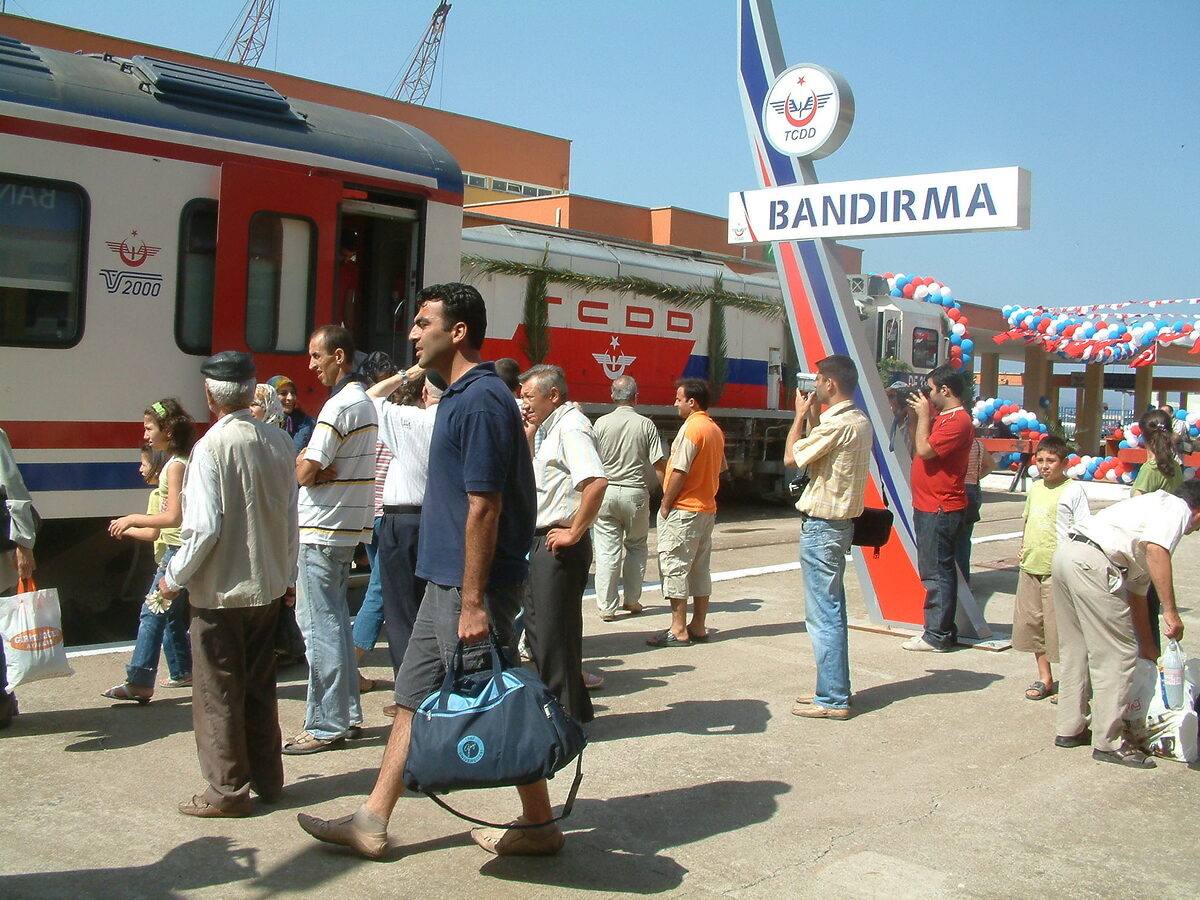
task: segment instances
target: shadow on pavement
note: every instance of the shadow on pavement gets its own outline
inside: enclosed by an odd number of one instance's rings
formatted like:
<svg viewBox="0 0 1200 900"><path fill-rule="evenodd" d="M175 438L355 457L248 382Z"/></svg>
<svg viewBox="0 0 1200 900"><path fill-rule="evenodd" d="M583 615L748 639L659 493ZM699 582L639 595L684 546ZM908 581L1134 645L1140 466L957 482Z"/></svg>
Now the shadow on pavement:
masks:
<svg viewBox="0 0 1200 900"><path fill-rule="evenodd" d="M590 658L585 661L585 669L603 676L606 682L603 688L592 695L594 700L635 694L651 688L664 686L670 677L686 672L693 671L695 667L688 665L667 665L652 669L636 669L623 667L619 658Z"/></svg>
<svg viewBox="0 0 1200 900"><path fill-rule="evenodd" d="M174 733L192 731L192 717L190 696L175 696L166 700L155 700L148 704L124 703L95 708L59 709L36 712L22 712L20 716L20 734L28 736L78 732L80 740L63 748L68 752L82 752L119 749L136 746L163 738Z"/></svg>
<svg viewBox="0 0 1200 900"><path fill-rule="evenodd" d="M767 705L763 700L747 699L709 700L684 701L670 704L666 709L644 712L605 715L594 720L588 727L589 741L601 741L635 738L661 734L675 734L710 735L763 733L771 716Z"/></svg>
<svg viewBox="0 0 1200 900"><path fill-rule="evenodd" d="M81 896L138 897L178 897L187 891L239 882L256 877L256 849L246 847L238 848L233 838L212 836L195 839L172 849L160 860L150 865L15 875L0 875L0 896L8 898L76 898Z"/></svg>
<svg viewBox="0 0 1200 900"><path fill-rule="evenodd" d="M879 710L897 701L934 694L948 694L982 690L1004 677L999 674L957 669L929 670L927 675L870 687L853 693L853 705L857 713Z"/></svg>
<svg viewBox="0 0 1200 900"><path fill-rule="evenodd" d="M688 870L662 851L741 829L771 819L778 807L777 797L791 789L789 785L776 781L723 781L652 793L577 802L571 822L587 822L587 830L569 831L564 852L549 859L492 858L480 868L481 874L508 881L601 892L607 895L661 893L678 888Z"/></svg>

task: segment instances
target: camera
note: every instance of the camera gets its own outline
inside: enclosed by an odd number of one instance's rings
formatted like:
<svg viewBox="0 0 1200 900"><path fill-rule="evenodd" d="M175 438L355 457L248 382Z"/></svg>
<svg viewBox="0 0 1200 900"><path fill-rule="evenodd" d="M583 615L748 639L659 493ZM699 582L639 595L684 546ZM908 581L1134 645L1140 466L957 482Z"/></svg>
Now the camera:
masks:
<svg viewBox="0 0 1200 900"><path fill-rule="evenodd" d="M801 496L811 480L811 477L807 470L803 470L795 479L788 483L788 492L792 499L797 499Z"/></svg>
<svg viewBox="0 0 1200 900"><path fill-rule="evenodd" d="M816 373L796 373L796 385L797 389L804 393L810 393L815 390L817 377Z"/></svg>
<svg viewBox="0 0 1200 900"><path fill-rule="evenodd" d="M902 402L907 402L908 396L918 394L929 396L929 390L927 386L914 384L907 382L899 381L895 381L887 387L887 391L895 393Z"/></svg>

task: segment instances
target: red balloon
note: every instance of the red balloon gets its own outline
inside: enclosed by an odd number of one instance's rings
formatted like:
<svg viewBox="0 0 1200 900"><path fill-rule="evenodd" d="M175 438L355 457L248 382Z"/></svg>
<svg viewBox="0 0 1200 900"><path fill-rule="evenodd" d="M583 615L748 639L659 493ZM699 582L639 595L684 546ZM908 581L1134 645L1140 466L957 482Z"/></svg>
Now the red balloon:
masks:
<svg viewBox="0 0 1200 900"><path fill-rule="evenodd" d="M957 345L952 345L950 349L950 353L951 357L957 358L961 357L962 353L961 346Z"/></svg>
<svg viewBox="0 0 1200 900"><path fill-rule="evenodd" d="M955 371L959 370L964 366L960 357L952 357L950 361L950 367Z"/></svg>
<svg viewBox="0 0 1200 900"><path fill-rule="evenodd" d="M960 310L954 308L950 308L946 310L946 315L952 320L957 322L960 318L961 314Z"/></svg>
<svg viewBox="0 0 1200 900"><path fill-rule="evenodd" d="M887 272L882 276L886 279L889 279L895 277L893 272Z"/></svg>
<svg viewBox="0 0 1200 900"><path fill-rule="evenodd" d="M961 323L965 327L969 325L969 321L966 316L960 315L958 321L960 325Z"/></svg>
<svg viewBox="0 0 1200 900"><path fill-rule="evenodd" d="M1002 419L1005 414L1002 409L997 409L994 413L992 418L994 422L999 423Z"/></svg>
<svg viewBox="0 0 1200 900"><path fill-rule="evenodd" d="M1045 333L1048 329L1051 321L1047 319L1043 319L1038 322L1037 328L1036 330L1040 333Z"/></svg>
<svg viewBox="0 0 1200 900"><path fill-rule="evenodd" d="M911 299L913 296L917 286L915 282L910 282L903 287L902 291L903 297Z"/></svg>

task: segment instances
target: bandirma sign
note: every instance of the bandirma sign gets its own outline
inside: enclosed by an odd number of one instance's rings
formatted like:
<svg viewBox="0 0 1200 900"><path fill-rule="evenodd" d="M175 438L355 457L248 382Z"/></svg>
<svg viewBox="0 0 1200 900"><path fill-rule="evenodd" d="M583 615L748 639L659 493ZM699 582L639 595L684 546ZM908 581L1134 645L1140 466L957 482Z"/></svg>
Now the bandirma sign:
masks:
<svg viewBox="0 0 1200 900"><path fill-rule="evenodd" d="M1019 166L833 183L783 186L731 193L729 209L729 243L758 243L826 238L854 238L1029 229L1030 173Z"/></svg>

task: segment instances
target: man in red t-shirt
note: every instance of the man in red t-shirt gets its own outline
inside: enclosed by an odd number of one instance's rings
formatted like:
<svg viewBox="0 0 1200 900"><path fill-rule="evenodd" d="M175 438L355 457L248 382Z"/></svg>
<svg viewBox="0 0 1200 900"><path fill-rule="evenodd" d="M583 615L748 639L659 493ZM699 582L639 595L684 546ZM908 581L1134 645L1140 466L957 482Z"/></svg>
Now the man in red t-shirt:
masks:
<svg viewBox="0 0 1200 900"><path fill-rule="evenodd" d="M964 526L967 504L965 477L971 446L975 436L970 417L962 406L963 378L947 366L938 366L926 378L927 387L919 394L913 393L907 400L917 416L911 479L919 575L926 590L924 632L901 645L906 650L944 652L953 648L957 639L956 623L958 580L955 550L959 535Z"/></svg>

